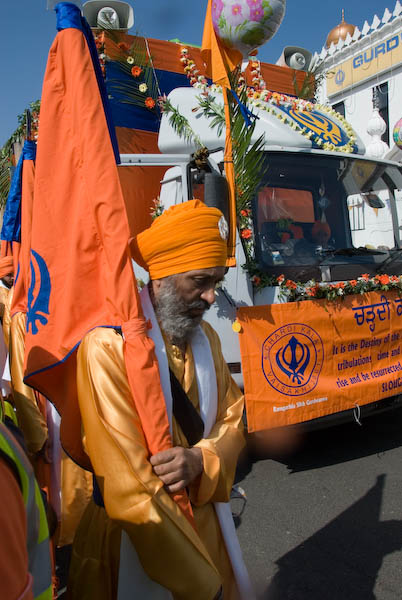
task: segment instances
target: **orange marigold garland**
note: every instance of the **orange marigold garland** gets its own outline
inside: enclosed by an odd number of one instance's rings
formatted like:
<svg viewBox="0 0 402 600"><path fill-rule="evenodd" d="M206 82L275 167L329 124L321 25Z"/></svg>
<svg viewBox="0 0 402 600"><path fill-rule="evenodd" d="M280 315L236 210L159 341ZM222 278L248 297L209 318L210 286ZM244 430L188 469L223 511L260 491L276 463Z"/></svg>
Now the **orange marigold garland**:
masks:
<svg viewBox="0 0 402 600"><path fill-rule="evenodd" d="M271 277L268 284L272 286L278 286L280 289L280 298L288 302L315 299L325 299L332 301L342 299L346 296L351 295L360 295L374 291L382 292L391 291L397 291L402 297L402 276L382 274L371 277L367 274L363 274L362 276L354 280L332 283L318 282L312 279L306 283L296 282L286 278L282 275L276 278ZM265 287L267 284L267 276L264 278L254 274L252 281L256 287Z"/></svg>

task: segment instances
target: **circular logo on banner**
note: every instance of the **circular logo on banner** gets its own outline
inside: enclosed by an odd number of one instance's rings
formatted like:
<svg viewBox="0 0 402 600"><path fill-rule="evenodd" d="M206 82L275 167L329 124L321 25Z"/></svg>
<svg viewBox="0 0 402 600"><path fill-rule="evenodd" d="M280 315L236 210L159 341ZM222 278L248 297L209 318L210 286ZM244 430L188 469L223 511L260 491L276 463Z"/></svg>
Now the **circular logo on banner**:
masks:
<svg viewBox="0 0 402 600"><path fill-rule="evenodd" d="M310 326L298 323L291 323L276 330L265 340L262 346L262 367L265 378L272 388L283 395L297 397L307 394L315 388L318 382L324 359L324 350L322 340L316 331Z"/></svg>

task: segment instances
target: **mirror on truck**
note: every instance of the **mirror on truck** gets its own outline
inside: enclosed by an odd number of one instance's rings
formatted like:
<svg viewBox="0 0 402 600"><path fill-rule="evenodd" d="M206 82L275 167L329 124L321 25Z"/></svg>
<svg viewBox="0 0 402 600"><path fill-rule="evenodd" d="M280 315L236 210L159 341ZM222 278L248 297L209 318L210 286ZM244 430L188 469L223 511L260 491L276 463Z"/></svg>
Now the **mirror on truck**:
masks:
<svg viewBox="0 0 402 600"><path fill-rule="evenodd" d="M380 209L385 207L385 204L379 197L375 192L371 192L363 194L364 198L369 206L372 208L376 209Z"/></svg>
<svg viewBox="0 0 402 600"><path fill-rule="evenodd" d="M218 208L223 214L227 222L229 223L228 186L226 178L218 173L217 172L193 171L191 176L192 190L192 196L203 201L208 206Z"/></svg>

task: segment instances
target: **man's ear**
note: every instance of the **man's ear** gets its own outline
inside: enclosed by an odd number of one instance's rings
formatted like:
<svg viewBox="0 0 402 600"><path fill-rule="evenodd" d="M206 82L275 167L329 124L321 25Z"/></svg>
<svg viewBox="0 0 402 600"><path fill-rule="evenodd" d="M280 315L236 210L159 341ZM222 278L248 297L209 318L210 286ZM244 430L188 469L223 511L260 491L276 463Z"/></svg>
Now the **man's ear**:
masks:
<svg viewBox="0 0 402 600"><path fill-rule="evenodd" d="M157 297L161 286L161 281L160 279L156 279L151 281L152 289L154 296Z"/></svg>

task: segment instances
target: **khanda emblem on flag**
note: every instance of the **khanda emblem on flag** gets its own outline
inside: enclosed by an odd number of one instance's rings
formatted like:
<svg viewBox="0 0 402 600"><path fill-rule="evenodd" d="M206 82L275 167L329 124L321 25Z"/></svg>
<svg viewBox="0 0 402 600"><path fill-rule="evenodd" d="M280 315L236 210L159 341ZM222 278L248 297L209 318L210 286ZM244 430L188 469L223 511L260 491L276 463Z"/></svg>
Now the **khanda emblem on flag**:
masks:
<svg viewBox="0 0 402 600"><path fill-rule="evenodd" d="M324 360L324 349L322 341L318 333L308 325L300 323L289 323L272 332L264 342L262 348L262 365L264 376L271 387L281 394L288 396L302 396L312 391L317 385Z"/></svg>
<svg viewBox="0 0 402 600"><path fill-rule="evenodd" d="M276 353L276 360L277 364L283 373L289 377L293 383L301 384L304 380L306 369L310 362L311 353L307 344L301 342L294 336L292 336L289 342Z"/></svg>
<svg viewBox="0 0 402 600"><path fill-rule="evenodd" d="M31 326L31 333L35 336L38 332L37 321L43 326L47 324L48 320L45 315L49 315L49 305L51 289L51 282L49 273L45 260L35 251L31 249L31 257L30 266L31 280L27 300L27 332Z"/></svg>

